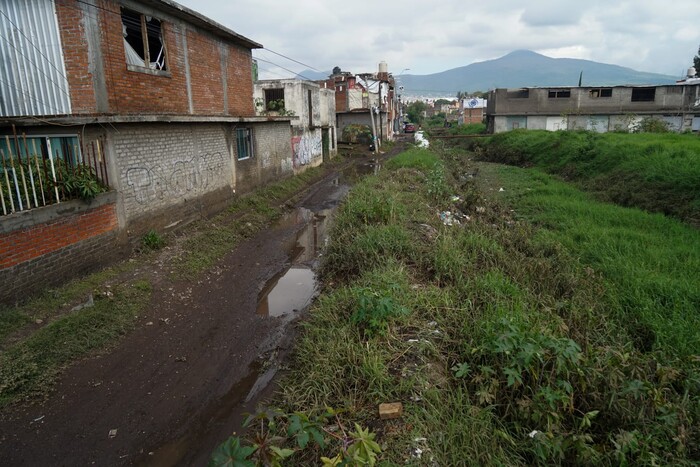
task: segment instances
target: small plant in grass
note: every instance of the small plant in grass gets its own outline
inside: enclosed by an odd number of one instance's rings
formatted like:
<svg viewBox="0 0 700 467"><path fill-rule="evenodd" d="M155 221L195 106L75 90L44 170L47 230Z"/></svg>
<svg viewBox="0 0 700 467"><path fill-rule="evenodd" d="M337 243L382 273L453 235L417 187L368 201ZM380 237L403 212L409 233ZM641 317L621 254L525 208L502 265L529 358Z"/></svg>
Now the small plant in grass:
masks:
<svg viewBox="0 0 700 467"><path fill-rule="evenodd" d="M354 312L351 316L351 322L361 327L365 332L371 336L378 335L385 335L389 328L390 321L400 316L408 314L408 309L398 304L390 294L378 292L367 287L362 287L357 292L357 306ZM397 292L398 287L392 286L389 291Z"/></svg>
<svg viewBox="0 0 700 467"><path fill-rule="evenodd" d="M230 437L213 452L209 463L210 467L236 466L247 467L265 466L278 467L287 459L299 452L311 449L325 449L334 441L339 450L334 457L320 457L323 466L360 465L374 466L381 449L374 439L376 435L356 423L354 431L347 431L340 420L339 412L327 407L325 412L315 418L300 412L288 414L272 409L261 410L246 419L244 426L255 430L251 440L243 440L239 437ZM326 427L333 418L337 429Z"/></svg>
<svg viewBox="0 0 700 467"><path fill-rule="evenodd" d="M440 163L434 166L427 176L427 181L428 193L432 199L434 201L438 203L444 202L450 194L450 187L446 179L444 164Z"/></svg>
<svg viewBox="0 0 700 467"><path fill-rule="evenodd" d="M149 250L158 250L164 247L166 243L164 238L155 230L149 230L142 238L142 243L143 247Z"/></svg>

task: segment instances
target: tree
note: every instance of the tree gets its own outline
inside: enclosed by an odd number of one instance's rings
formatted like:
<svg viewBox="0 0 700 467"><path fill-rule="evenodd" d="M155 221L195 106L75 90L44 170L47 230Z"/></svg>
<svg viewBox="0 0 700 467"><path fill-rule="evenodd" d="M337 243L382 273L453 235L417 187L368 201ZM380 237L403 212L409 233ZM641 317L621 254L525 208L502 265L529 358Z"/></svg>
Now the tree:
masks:
<svg viewBox="0 0 700 467"><path fill-rule="evenodd" d="M415 101L407 105L406 112L410 121L414 123L420 124L423 120L423 114L427 108L427 104L421 101Z"/></svg>
<svg viewBox="0 0 700 467"><path fill-rule="evenodd" d="M435 108L439 108L441 106L446 104L450 105L454 104L454 101L446 99L437 99L434 103Z"/></svg>
<svg viewBox="0 0 700 467"><path fill-rule="evenodd" d="M693 60L695 69L696 69L696 73L700 73L700 46L698 49L698 53L694 58Z"/></svg>

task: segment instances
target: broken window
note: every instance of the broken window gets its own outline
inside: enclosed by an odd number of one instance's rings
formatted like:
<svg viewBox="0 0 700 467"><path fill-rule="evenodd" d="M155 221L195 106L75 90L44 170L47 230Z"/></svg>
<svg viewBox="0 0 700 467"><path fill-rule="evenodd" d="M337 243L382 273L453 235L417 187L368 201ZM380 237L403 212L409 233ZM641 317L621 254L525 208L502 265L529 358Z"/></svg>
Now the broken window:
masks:
<svg viewBox="0 0 700 467"><path fill-rule="evenodd" d="M570 89L566 89L562 90L549 90L548 95L549 98L569 98L571 97L571 93Z"/></svg>
<svg viewBox="0 0 700 467"><path fill-rule="evenodd" d="M284 99L285 97L283 88L277 88L273 89L264 89L265 109L269 111L280 111L285 109L285 104Z"/></svg>
<svg viewBox="0 0 700 467"><path fill-rule="evenodd" d="M529 98L529 89L519 89L521 90L509 91L507 93L507 97L508 99L525 98Z"/></svg>
<svg viewBox="0 0 700 467"><path fill-rule="evenodd" d="M248 159L253 157L253 156L252 128L237 128L236 131L237 159L240 160Z"/></svg>
<svg viewBox="0 0 700 467"><path fill-rule="evenodd" d="M127 64L134 66L156 70L166 71L168 69L167 65L165 47L162 32L162 25L161 21L155 18L122 8L121 12L123 36L126 59Z"/></svg>
<svg viewBox="0 0 700 467"><path fill-rule="evenodd" d="M652 87L650 88L632 88L631 102L653 102L655 99L655 94L656 88Z"/></svg>
<svg viewBox="0 0 700 467"><path fill-rule="evenodd" d="M601 88L597 89L591 89L589 92L589 97L594 98L603 98L612 97L612 88Z"/></svg>

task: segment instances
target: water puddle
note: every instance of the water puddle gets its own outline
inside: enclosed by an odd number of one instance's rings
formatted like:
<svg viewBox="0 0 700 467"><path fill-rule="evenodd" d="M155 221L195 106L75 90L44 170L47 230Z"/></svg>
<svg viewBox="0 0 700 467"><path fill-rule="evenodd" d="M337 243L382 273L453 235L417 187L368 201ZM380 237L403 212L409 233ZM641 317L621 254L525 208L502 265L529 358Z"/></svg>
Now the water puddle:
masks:
<svg viewBox="0 0 700 467"><path fill-rule="evenodd" d="M328 237L329 222L336 208L326 209L315 212L305 208L297 208L280 221L280 226L303 225L287 248L291 266L269 280L260 293L257 308L257 314L268 317L278 317L291 315L308 307L317 291L316 275L314 271L320 252L326 244Z"/></svg>
<svg viewBox="0 0 700 467"><path fill-rule="evenodd" d="M377 175L381 169L381 165L378 160L374 159L369 162L361 164L354 164L349 167L342 172L342 175L347 179L352 182L356 181L360 178L366 175Z"/></svg>
<svg viewBox="0 0 700 467"><path fill-rule="evenodd" d="M305 309L310 303L316 291L316 282L315 273L310 268L303 268L293 267L289 269L280 277L268 284L269 290L263 290L263 297L259 302L257 309L257 313L263 316L274 317L278 317L282 316Z"/></svg>
<svg viewBox="0 0 700 467"><path fill-rule="evenodd" d="M321 254L328 241L328 232L337 206L349 191L350 184L367 174L376 174L380 168L376 160L371 163L354 166L320 189L307 202L317 208L313 210L301 207L294 210L282 218L276 228L288 228L297 230L285 246L289 261L286 268L267 282L258 296L257 313L267 318L286 318L289 323L299 313L309 306L317 292L316 268ZM136 461L136 465L160 466L181 464L190 460L207 440L218 433L229 433L236 429L233 425L245 410L252 411L257 400L274 379L278 371L278 364L273 358L266 368L259 362L255 362L249 367L247 375L233 386L225 396L209 405L188 427L185 433L175 440L161 445L153 452Z"/></svg>
<svg viewBox="0 0 700 467"><path fill-rule="evenodd" d="M244 378L233 385L226 395L209 406L198 419L199 423L189 427L187 433L175 440L161 446L146 457L136 461L134 465L154 467L177 465L196 450L209 435L216 432L231 419L236 410L240 408L241 403L245 403L253 399L260 391L266 387L276 372L272 368L260 375L262 365L258 360L249 365L249 372Z"/></svg>

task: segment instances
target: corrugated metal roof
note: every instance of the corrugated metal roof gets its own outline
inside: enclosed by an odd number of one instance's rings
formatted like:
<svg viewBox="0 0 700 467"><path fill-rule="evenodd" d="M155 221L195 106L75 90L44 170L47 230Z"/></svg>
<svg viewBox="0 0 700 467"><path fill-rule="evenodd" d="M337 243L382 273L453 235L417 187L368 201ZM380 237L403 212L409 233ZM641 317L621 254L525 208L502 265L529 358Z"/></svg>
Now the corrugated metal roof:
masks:
<svg viewBox="0 0 700 467"><path fill-rule="evenodd" d="M59 29L53 0L36 0L32 1L0 0L0 116L30 116L71 114L69 89L63 59Z"/></svg>

